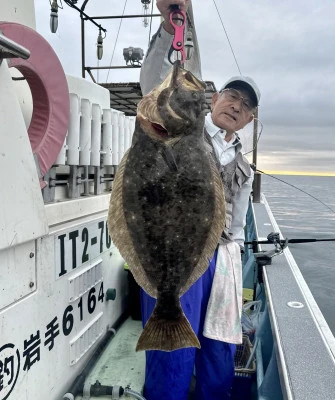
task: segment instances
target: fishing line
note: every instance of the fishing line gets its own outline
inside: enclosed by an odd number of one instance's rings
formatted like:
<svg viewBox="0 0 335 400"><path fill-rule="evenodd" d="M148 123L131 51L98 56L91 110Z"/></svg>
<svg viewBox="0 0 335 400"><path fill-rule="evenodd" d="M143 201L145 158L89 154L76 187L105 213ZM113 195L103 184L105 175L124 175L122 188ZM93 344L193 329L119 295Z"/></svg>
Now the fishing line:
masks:
<svg viewBox="0 0 335 400"><path fill-rule="evenodd" d="M110 63L110 68L111 66L113 59L117 42L118 40L119 34L123 19L122 17L124 16L126 5L128 0L125 0L125 2L121 19L120 18L120 22L117 34L113 51ZM107 74L106 83L108 82L109 72L110 74L110 69L109 69Z"/></svg>
<svg viewBox="0 0 335 400"><path fill-rule="evenodd" d="M240 68L238 63L233 49L227 32L224 25L220 14L217 6L215 0L213 0L214 4L218 14L220 20L226 36L231 50L236 64L239 71L239 74L242 75Z"/></svg>
<svg viewBox="0 0 335 400"><path fill-rule="evenodd" d="M151 15L150 21L149 34L149 38L148 49L150 46L150 42L151 32L152 26L153 16L152 18L153 12L153 7L154 1L152 0Z"/></svg>
<svg viewBox="0 0 335 400"><path fill-rule="evenodd" d="M261 125L261 129L259 133L255 144L253 148L249 151L245 153L242 154L245 155L246 155L254 151L257 146L261 136L263 129L263 125L261 121L257 118L255 118L253 119L258 121L257 122Z"/></svg>
<svg viewBox="0 0 335 400"><path fill-rule="evenodd" d="M290 186L300 191L314 199L319 202L327 208L333 213L335 214L335 210L330 207L326 204L316 197L294 185L287 182L281 179L258 169L256 169L256 171L268 176L272 177L272 178L277 180Z"/></svg>

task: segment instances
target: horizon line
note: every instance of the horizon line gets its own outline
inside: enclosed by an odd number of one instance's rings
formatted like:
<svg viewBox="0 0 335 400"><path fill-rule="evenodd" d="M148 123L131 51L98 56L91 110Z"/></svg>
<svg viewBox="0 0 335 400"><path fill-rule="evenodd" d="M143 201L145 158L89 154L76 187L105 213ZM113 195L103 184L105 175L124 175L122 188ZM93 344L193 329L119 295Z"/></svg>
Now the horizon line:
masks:
<svg viewBox="0 0 335 400"><path fill-rule="evenodd" d="M335 172L316 172L296 171L292 171L272 170L264 170L262 171L266 174L277 175L294 175L313 176L328 176L332 177L335 176Z"/></svg>

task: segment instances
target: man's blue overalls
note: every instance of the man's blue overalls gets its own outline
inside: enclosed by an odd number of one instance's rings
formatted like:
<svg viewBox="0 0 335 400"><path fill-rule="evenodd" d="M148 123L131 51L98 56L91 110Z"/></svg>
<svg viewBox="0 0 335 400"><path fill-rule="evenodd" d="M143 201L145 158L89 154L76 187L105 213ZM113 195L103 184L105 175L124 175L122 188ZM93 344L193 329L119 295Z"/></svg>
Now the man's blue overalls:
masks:
<svg viewBox="0 0 335 400"><path fill-rule="evenodd" d="M183 310L199 340L201 345L201 349L187 348L170 352L158 351L146 351L146 373L144 395L147 400L187 400L191 378L195 367L196 373L196 387L194 400L220 400L231 399L229 394L234 375L234 357L236 345L209 339L202 335L203 327L214 274L217 255L217 250L206 271L181 298L181 303ZM141 301L142 321L144 326L153 311L156 300L148 295L141 288Z"/></svg>

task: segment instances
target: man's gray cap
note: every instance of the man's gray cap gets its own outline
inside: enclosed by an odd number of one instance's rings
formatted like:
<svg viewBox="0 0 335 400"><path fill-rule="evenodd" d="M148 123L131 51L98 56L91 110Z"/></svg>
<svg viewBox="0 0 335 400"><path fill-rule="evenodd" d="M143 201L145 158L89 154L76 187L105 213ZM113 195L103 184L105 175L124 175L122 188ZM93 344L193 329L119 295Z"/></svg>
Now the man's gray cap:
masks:
<svg viewBox="0 0 335 400"><path fill-rule="evenodd" d="M224 84L220 90L220 92L225 89L231 87L239 87L244 88L253 95L254 98L252 99L257 107L259 104L260 98L261 96L260 91L258 87L252 78L245 76L236 76L231 78Z"/></svg>

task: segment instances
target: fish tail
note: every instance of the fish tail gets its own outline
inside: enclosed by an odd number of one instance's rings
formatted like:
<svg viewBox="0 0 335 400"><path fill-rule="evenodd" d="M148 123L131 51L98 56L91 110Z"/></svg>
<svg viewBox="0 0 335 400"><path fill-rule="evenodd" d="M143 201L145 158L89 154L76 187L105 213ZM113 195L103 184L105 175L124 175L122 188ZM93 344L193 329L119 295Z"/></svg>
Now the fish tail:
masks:
<svg viewBox="0 0 335 400"><path fill-rule="evenodd" d="M172 321L158 317L153 313L147 322L136 346L136 351L147 350L151 350L172 351L180 348L195 347L200 348L200 343L184 313L182 313L180 317Z"/></svg>

